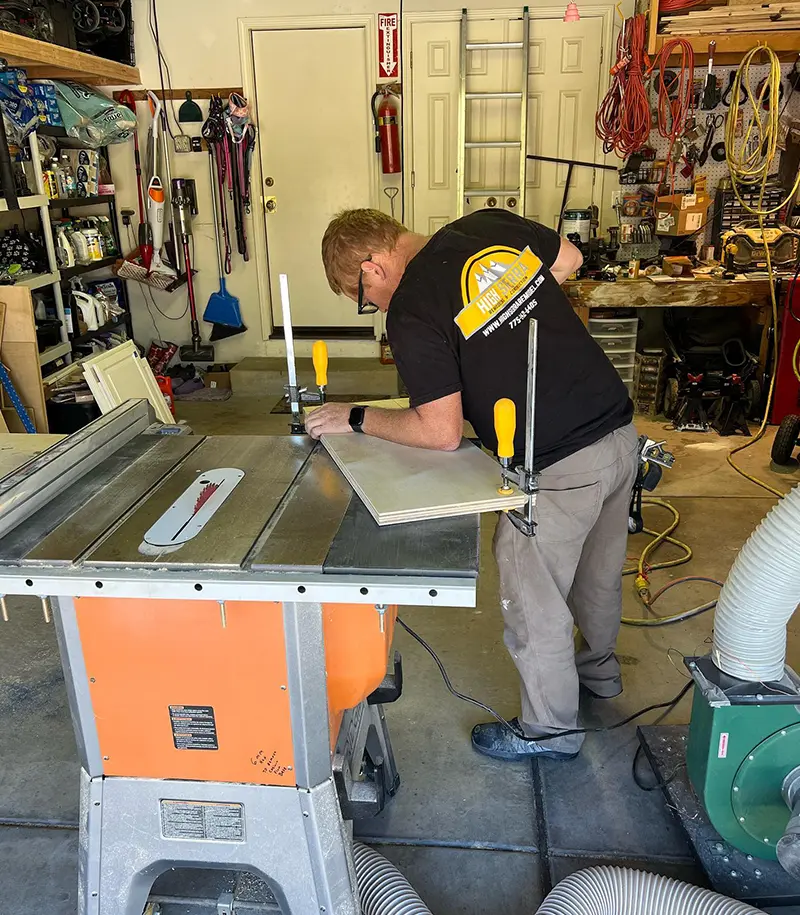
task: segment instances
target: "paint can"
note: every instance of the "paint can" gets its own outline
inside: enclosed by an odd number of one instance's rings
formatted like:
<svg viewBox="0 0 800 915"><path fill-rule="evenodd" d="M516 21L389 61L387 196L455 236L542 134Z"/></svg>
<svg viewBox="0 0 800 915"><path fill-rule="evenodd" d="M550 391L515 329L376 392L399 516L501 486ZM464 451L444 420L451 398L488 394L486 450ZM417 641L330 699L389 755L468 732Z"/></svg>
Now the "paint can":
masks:
<svg viewBox="0 0 800 915"><path fill-rule="evenodd" d="M561 233L562 237L566 238L571 234L579 234L582 244L588 243L590 236L592 212L588 209L567 209L563 211Z"/></svg>

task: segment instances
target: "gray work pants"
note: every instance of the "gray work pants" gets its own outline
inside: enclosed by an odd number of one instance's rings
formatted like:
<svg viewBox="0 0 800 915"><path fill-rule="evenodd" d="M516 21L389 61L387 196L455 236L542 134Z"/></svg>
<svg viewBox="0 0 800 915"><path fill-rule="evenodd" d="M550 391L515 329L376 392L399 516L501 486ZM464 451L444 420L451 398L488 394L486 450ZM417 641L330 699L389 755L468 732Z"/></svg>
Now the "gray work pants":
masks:
<svg viewBox="0 0 800 915"><path fill-rule="evenodd" d="M504 514L500 516L494 540L494 551L500 574L500 594L505 627L504 641L521 675L521 724L529 737L577 727L579 681L598 694L612 696L620 690L620 668L614 652L621 620L622 596L621 572L626 558L628 509L637 465L637 433L632 423L549 467L540 474L536 508L537 532L531 539L518 531ZM582 734L547 741L547 747L564 752L577 752L583 742ZM573 636L573 624L580 632L577 652Z"/></svg>

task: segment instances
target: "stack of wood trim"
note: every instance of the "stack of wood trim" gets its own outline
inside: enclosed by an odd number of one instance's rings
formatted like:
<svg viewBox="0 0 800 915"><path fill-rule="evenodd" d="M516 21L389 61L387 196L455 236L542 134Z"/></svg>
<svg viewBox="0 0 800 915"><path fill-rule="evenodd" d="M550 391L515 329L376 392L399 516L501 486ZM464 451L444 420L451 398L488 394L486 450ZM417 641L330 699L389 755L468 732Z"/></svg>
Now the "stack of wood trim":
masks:
<svg viewBox="0 0 800 915"><path fill-rule="evenodd" d="M800 2L793 1L762 4L732 5L705 10L694 10L684 14L664 16L659 18L663 33L686 36L697 35L714 35L735 32L757 32L800 30Z"/></svg>

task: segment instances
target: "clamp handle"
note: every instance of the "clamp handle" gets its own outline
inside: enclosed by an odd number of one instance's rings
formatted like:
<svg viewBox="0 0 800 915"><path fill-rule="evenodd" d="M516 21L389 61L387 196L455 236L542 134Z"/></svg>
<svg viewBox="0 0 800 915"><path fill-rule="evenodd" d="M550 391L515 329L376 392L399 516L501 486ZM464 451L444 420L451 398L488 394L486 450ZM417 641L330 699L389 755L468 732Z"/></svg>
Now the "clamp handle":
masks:
<svg viewBox="0 0 800 915"><path fill-rule="evenodd" d="M316 383L318 387L323 388L327 385L328 351L326 343L322 340L318 340L313 344L312 351L312 358L314 367L316 374Z"/></svg>
<svg viewBox="0 0 800 915"><path fill-rule="evenodd" d="M497 453L499 458L509 460L514 457L514 440L516 428L516 407L513 401L507 397L497 400L494 406L494 424L498 442Z"/></svg>

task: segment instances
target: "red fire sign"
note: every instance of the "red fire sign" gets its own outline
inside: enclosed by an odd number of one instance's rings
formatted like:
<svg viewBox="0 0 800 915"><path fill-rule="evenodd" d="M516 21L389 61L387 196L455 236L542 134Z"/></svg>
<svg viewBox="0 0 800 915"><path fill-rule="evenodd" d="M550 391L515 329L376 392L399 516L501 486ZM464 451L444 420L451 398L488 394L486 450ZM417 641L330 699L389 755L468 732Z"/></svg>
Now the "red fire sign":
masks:
<svg viewBox="0 0 800 915"><path fill-rule="evenodd" d="M398 27L399 17L397 13L378 14L378 45L379 67L379 78L396 78L399 74L398 51Z"/></svg>

